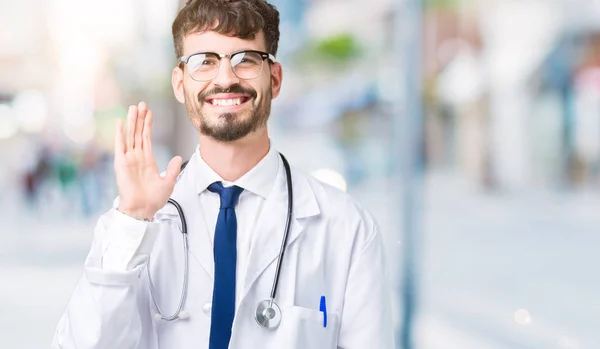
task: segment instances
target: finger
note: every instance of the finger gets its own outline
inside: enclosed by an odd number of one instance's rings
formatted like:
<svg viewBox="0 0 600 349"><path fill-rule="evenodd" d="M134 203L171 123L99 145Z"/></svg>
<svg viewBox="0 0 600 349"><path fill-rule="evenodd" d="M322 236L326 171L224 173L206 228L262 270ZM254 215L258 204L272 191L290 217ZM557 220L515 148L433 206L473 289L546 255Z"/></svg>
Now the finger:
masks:
<svg viewBox="0 0 600 349"><path fill-rule="evenodd" d="M138 106L138 110L136 124L134 139L134 149L142 150L143 148L142 139L142 135L144 126L144 122L147 111L147 106L145 102L140 102Z"/></svg>
<svg viewBox="0 0 600 349"><path fill-rule="evenodd" d="M132 151L134 146L134 138L135 126L137 118L137 110L136 106L130 106L128 113L127 119L126 140L126 151Z"/></svg>
<svg viewBox="0 0 600 349"><path fill-rule="evenodd" d="M146 154L147 155L152 156L152 146L151 144L152 130L153 113L149 109L145 118L144 123L142 139L142 145L143 149Z"/></svg>
<svg viewBox="0 0 600 349"><path fill-rule="evenodd" d="M125 150L125 144L123 130L123 122L120 118L116 120L115 142L114 146L115 154L116 155L120 155L124 154Z"/></svg>
<svg viewBox="0 0 600 349"><path fill-rule="evenodd" d="M167 172L165 176L165 177L169 182L174 183L178 176L180 172L182 163L182 158L179 156L175 156L177 157L172 158L169 163L167 168Z"/></svg>

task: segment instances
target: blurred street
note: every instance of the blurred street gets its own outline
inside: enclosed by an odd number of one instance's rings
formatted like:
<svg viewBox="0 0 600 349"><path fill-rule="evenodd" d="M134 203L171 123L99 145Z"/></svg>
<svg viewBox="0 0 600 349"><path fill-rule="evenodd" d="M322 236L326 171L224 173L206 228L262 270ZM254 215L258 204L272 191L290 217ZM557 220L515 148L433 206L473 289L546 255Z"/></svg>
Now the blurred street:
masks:
<svg viewBox="0 0 600 349"><path fill-rule="evenodd" d="M372 0L268 0L280 11L280 45L275 57L283 68L284 82L269 117L269 135L274 146L298 168L350 194L375 216L385 237L394 295L395 326L409 339L399 349L600 349L600 281L596 268L600 263L600 83L600 0ZM173 55L172 21L186 0L80 2L76 0L0 1L0 222L0 349L47 349L59 318L79 278L98 216L109 208L116 194L112 158L116 120L125 120L128 106L144 100L154 113L152 144L158 167L162 170L175 154L187 159L197 146L197 134L184 107L174 99L170 76L179 59Z"/></svg>
<svg viewBox="0 0 600 349"><path fill-rule="evenodd" d="M598 195L572 193L565 195L533 192L516 195L473 196L455 191L446 196L444 192L449 186L437 183L429 187L423 241L422 295L423 311L419 335L424 348L600 348L600 337L597 330L600 325L600 300L597 296L600 280L595 277L595 267L600 261L596 248L600 242L598 209L600 202Z"/></svg>
<svg viewBox="0 0 600 349"><path fill-rule="evenodd" d="M579 349L600 347L600 341L597 330L600 325L600 300L596 292L600 287L600 279L595 276L594 266L600 265L600 256L597 252L600 239L597 228L600 224L600 195L569 193L528 192L517 195L475 194L459 181L446 175L436 174L427 177L424 207L424 231L421 237L420 285L419 306L422 314L418 323L416 336L418 348L429 349L462 348L485 349L530 349ZM96 219L54 222L36 219L17 203L19 198L13 200L4 200L1 220L9 224L1 232L0 263L0 278L11 283L0 290L0 321L0 335L6 348L48 348L57 321L80 274ZM401 242L395 241L397 233L390 225L393 210L387 207L391 202L383 191L374 195L371 189L356 187L352 194L370 206L386 234L388 257L397 255ZM385 188L389 183L383 181L369 188Z"/></svg>

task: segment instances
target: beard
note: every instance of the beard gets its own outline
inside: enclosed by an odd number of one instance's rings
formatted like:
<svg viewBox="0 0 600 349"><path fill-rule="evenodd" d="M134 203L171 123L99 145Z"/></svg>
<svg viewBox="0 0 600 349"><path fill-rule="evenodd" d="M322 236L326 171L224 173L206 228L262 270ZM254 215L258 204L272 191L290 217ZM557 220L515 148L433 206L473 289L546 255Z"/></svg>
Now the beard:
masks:
<svg viewBox="0 0 600 349"><path fill-rule="evenodd" d="M211 90L202 93L195 97L184 90L185 96L185 105L192 123L200 133L221 142L232 142L240 139L266 125L271 109L271 88L267 89L265 94L262 97L258 105L254 105L249 109L238 112L228 113L224 113L217 116L216 121L211 122L203 110L203 108L207 102L205 100L208 96L220 93L243 93L247 94L251 97L249 102L255 103L257 95L256 91L237 84L231 86L227 89L217 87ZM245 117L244 118L244 114L249 114Z"/></svg>

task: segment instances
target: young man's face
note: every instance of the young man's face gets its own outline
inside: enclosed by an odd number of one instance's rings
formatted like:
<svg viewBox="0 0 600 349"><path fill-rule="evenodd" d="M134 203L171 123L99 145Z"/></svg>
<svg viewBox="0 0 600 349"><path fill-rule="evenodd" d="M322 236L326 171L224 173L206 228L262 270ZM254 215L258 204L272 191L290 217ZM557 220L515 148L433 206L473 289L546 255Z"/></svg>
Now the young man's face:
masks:
<svg viewBox="0 0 600 349"><path fill-rule="evenodd" d="M250 79L244 79L237 76L232 69L231 61L227 58L222 58L215 77L207 81L196 81L190 75L190 71L197 71L200 61L208 67L212 63L202 60L182 66L183 71L177 66L173 71L172 81L175 95L179 101L185 104L191 120L200 133L224 142L230 142L240 139L253 132L265 128L270 112L271 100L279 94L282 77L281 67L279 63L272 64L267 60L262 61L262 70L256 78ZM199 52L213 52L219 54L228 54L242 50L254 50L267 52L263 31L259 32L252 41L223 35L212 31L186 35L183 40L184 56Z"/></svg>

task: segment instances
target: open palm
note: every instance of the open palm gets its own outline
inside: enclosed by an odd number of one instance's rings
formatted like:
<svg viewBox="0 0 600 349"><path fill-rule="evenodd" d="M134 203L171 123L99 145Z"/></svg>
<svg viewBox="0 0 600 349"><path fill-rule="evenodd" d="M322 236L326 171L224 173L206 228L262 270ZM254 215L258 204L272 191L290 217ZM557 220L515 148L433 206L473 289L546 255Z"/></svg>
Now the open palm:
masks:
<svg viewBox="0 0 600 349"><path fill-rule="evenodd" d="M119 118L116 127L114 166L119 194L119 211L137 219L152 219L155 213L165 205L173 191L174 186L181 167L182 158L177 156L170 160L165 177L160 176L152 150L151 138L152 132L152 111L148 110L146 103L142 102L137 106L130 106L127 117L126 131L123 130L123 123Z"/></svg>

